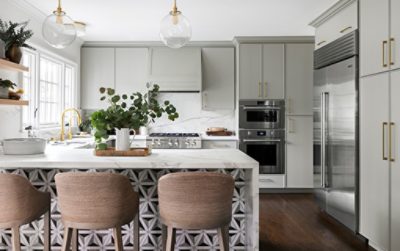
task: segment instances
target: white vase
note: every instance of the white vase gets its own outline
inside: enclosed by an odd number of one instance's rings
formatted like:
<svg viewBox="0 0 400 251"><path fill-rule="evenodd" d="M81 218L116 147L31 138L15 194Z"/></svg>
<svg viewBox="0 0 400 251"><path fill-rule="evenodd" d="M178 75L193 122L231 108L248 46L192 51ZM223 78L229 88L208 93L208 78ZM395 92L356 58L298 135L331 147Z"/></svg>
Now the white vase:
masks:
<svg viewBox="0 0 400 251"><path fill-rule="evenodd" d="M129 150L135 136L135 130L127 128L123 128L119 129L115 128L116 134L116 140L115 149L118 151L125 151ZM132 130L134 134L132 141L130 138L130 133Z"/></svg>
<svg viewBox="0 0 400 251"><path fill-rule="evenodd" d="M145 136L148 134L148 128L145 126L141 126L139 129L139 134Z"/></svg>

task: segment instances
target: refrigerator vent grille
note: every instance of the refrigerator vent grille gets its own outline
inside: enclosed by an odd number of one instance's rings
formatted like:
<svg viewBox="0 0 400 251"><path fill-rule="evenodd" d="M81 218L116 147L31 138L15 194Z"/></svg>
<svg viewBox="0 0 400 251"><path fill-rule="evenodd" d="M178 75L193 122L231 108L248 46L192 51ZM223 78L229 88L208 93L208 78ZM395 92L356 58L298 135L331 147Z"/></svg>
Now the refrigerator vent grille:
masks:
<svg viewBox="0 0 400 251"><path fill-rule="evenodd" d="M357 55L358 55L358 31L356 30L352 32L323 47L319 49L314 52L314 68L319 69Z"/></svg>

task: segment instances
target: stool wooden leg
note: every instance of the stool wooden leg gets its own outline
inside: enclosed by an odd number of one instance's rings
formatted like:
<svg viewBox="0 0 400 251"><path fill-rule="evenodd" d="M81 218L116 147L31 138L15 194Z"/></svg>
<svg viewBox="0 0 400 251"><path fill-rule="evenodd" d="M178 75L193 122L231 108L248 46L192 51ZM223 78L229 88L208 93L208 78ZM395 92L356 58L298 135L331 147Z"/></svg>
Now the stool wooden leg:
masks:
<svg viewBox="0 0 400 251"><path fill-rule="evenodd" d="M176 230L176 229L170 226L168 226L167 242L166 249L168 251L173 251L175 246Z"/></svg>
<svg viewBox="0 0 400 251"><path fill-rule="evenodd" d="M51 245L51 220L50 211L51 209L49 207L49 211L47 211L44 215L44 251L50 251Z"/></svg>
<svg viewBox="0 0 400 251"><path fill-rule="evenodd" d="M79 246L78 239L78 233L79 235L78 229L73 229L72 234L72 238L71 243L72 247L72 251L78 251L78 244Z"/></svg>
<svg viewBox="0 0 400 251"><path fill-rule="evenodd" d="M165 251L166 251L167 245L168 229L166 225L162 224L161 223L162 229L162 250Z"/></svg>
<svg viewBox="0 0 400 251"><path fill-rule="evenodd" d="M218 231L218 235L220 246L220 250L223 251L229 251L229 226L224 226L226 227L219 228Z"/></svg>
<svg viewBox="0 0 400 251"><path fill-rule="evenodd" d="M62 251L70 251L71 240L73 229L71 228L65 227L64 234L62 249Z"/></svg>
<svg viewBox="0 0 400 251"><path fill-rule="evenodd" d="M21 250L20 243L20 236L19 227L16 227L12 228L12 238L13 250L15 251L19 251Z"/></svg>
<svg viewBox="0 0 400 251"><path fill-rule="evenodd" d="M134 247L134 251L139 251L140 241L140 222L139 209L134 219L134 223L133 221L134 227L134 237L133 241Z"/></svg>
<svg viewBox="0 0 400 251"><path fill-rule="evenodd" d="M121 227L119 226L115 228L114 227L113 232L115 246L115 250L118 251L123 251L123 245L122 240Z"/></svg>

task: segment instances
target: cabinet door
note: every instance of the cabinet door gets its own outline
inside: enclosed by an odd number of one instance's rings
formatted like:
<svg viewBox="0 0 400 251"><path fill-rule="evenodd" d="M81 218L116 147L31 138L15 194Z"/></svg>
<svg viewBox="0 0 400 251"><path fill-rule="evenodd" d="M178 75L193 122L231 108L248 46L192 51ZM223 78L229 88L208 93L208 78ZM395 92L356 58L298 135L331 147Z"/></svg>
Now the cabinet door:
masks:
<svg viewBox="0 0 400 251"><path fill-rule="evenodd" d="M116 48L116 64L115 68L116 74L116 88L116 92L122 94L130 94L134 92L142 92L146 91L147 72L148 48Z"/></svg>
<svg viewBox="0 0 400 251"><path fill-rule="evenodd" d="M286 47L285 60L286 70L285 68L286 84L286 113L289 115L312 115L313 95L313 44L287 44Z"/></svg>
<svg viewBox="0 0 400 251"><path fill-rule="evenodd" d="M391 222L391 250L400 250L400 238L398 238L400 231L400 133L400 111L399 109L400 105L400 101L398 97L398 93L400 93L400 70L396 70L391 73L391 120L394 124L392 127L392 157L394 160L391 164Z"/></svg>
<svg viewBox="0 0 400 251"><path fill-rule="evenodd" d="M389 167L388 160L384 160L388 155L388 126L383 125L384 122L389 122L389 73L384 73L367 77L361 79L360 88L360 233L364 236L369 239L371 245L380 250L389 250Z"/></svg>
<svg viewBox="0 0 400 251"><path fill-rule="evenodd" d="M232 140L203 140L202 143L202 148L205 149L237 149L237 141Z"/></svg>
<svg viewBox="0 0 400 251"><path fill-rule="evenodd" d="M374 0L362 0L360 3L360 27L363 27L360 31L360 72L361 76L364 76L381 72L389 69L388 61L388 50L389 28L389 0L382 0L378 1Z"/></svg>
<svg viewBox="0 0 400 251"><path fill-rule="evenodd" d="M105 102L99 100L101 96L99 92L99 87L115 88L114 78L115 74L114 70L115 64L115 48L82 48L81 53L81 109L93 109L95 110L105 108L108 104Z"/></svg>
<svg viewBox="0 0 400 251"><path fill-rule="evenodd" d="M239 99L258 99L262 98L262 45L256 44L244 44L239 46Z"/></svg>
<svg viewBox="0 0 400 251"><path fill-rule="evenodd" d="M390 20L391 34L391 39L392 39L391 44L392 52L391 50L392 56L392 62L391 69L396 69L400 68L400 17L399 13L400 7L400 0L391 0L390 14L391 22Z"/></svg>
<svg viewBox="0 0 400 251"><path fill-rule="evenodd" d="M203 88L202 92L203 98L203 109L208 110L234 110L234 100L235 70L234 48L202 48L202 60Z"/></svg>
<svg viewBox="0 0 400 251"><path fill-rule="evenodd" d="M314 186L313 181L313 116L287 116L287 137L286 152L287 188L311 188Z"/></svg>
<svg viewBox="0 0 400 251"><path fill-rule="evenodd" d="M284 44L264 44L263 47L263 97L270 99L284 99Z"/></svg>

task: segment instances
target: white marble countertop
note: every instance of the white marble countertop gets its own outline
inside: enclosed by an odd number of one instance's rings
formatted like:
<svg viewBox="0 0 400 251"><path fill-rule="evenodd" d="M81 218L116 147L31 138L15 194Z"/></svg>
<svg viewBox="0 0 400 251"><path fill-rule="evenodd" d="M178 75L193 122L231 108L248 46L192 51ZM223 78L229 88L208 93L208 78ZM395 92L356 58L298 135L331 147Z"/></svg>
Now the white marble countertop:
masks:
<svg viewBox="0 0 400 251"><path fill-rule="evenodd" d="M0 151L0 168L82 168L86 169L95 168L109 168L144 169L148 168L159 169L167 168L172 169L176 168L180 169L185 168L191 169L204 168L216 169L221 168L240 168L245 169L258 168L258 162L237 149L198 149L192 150L186 149L182 150L170 149L166 150L162 149L157 149L153 150L151 155L146 157L98 157L94 156L93 149L75 149L62 146L54 146L48 145L45 154L39 155L31 155L19 156L5 155Z"/></svg>

